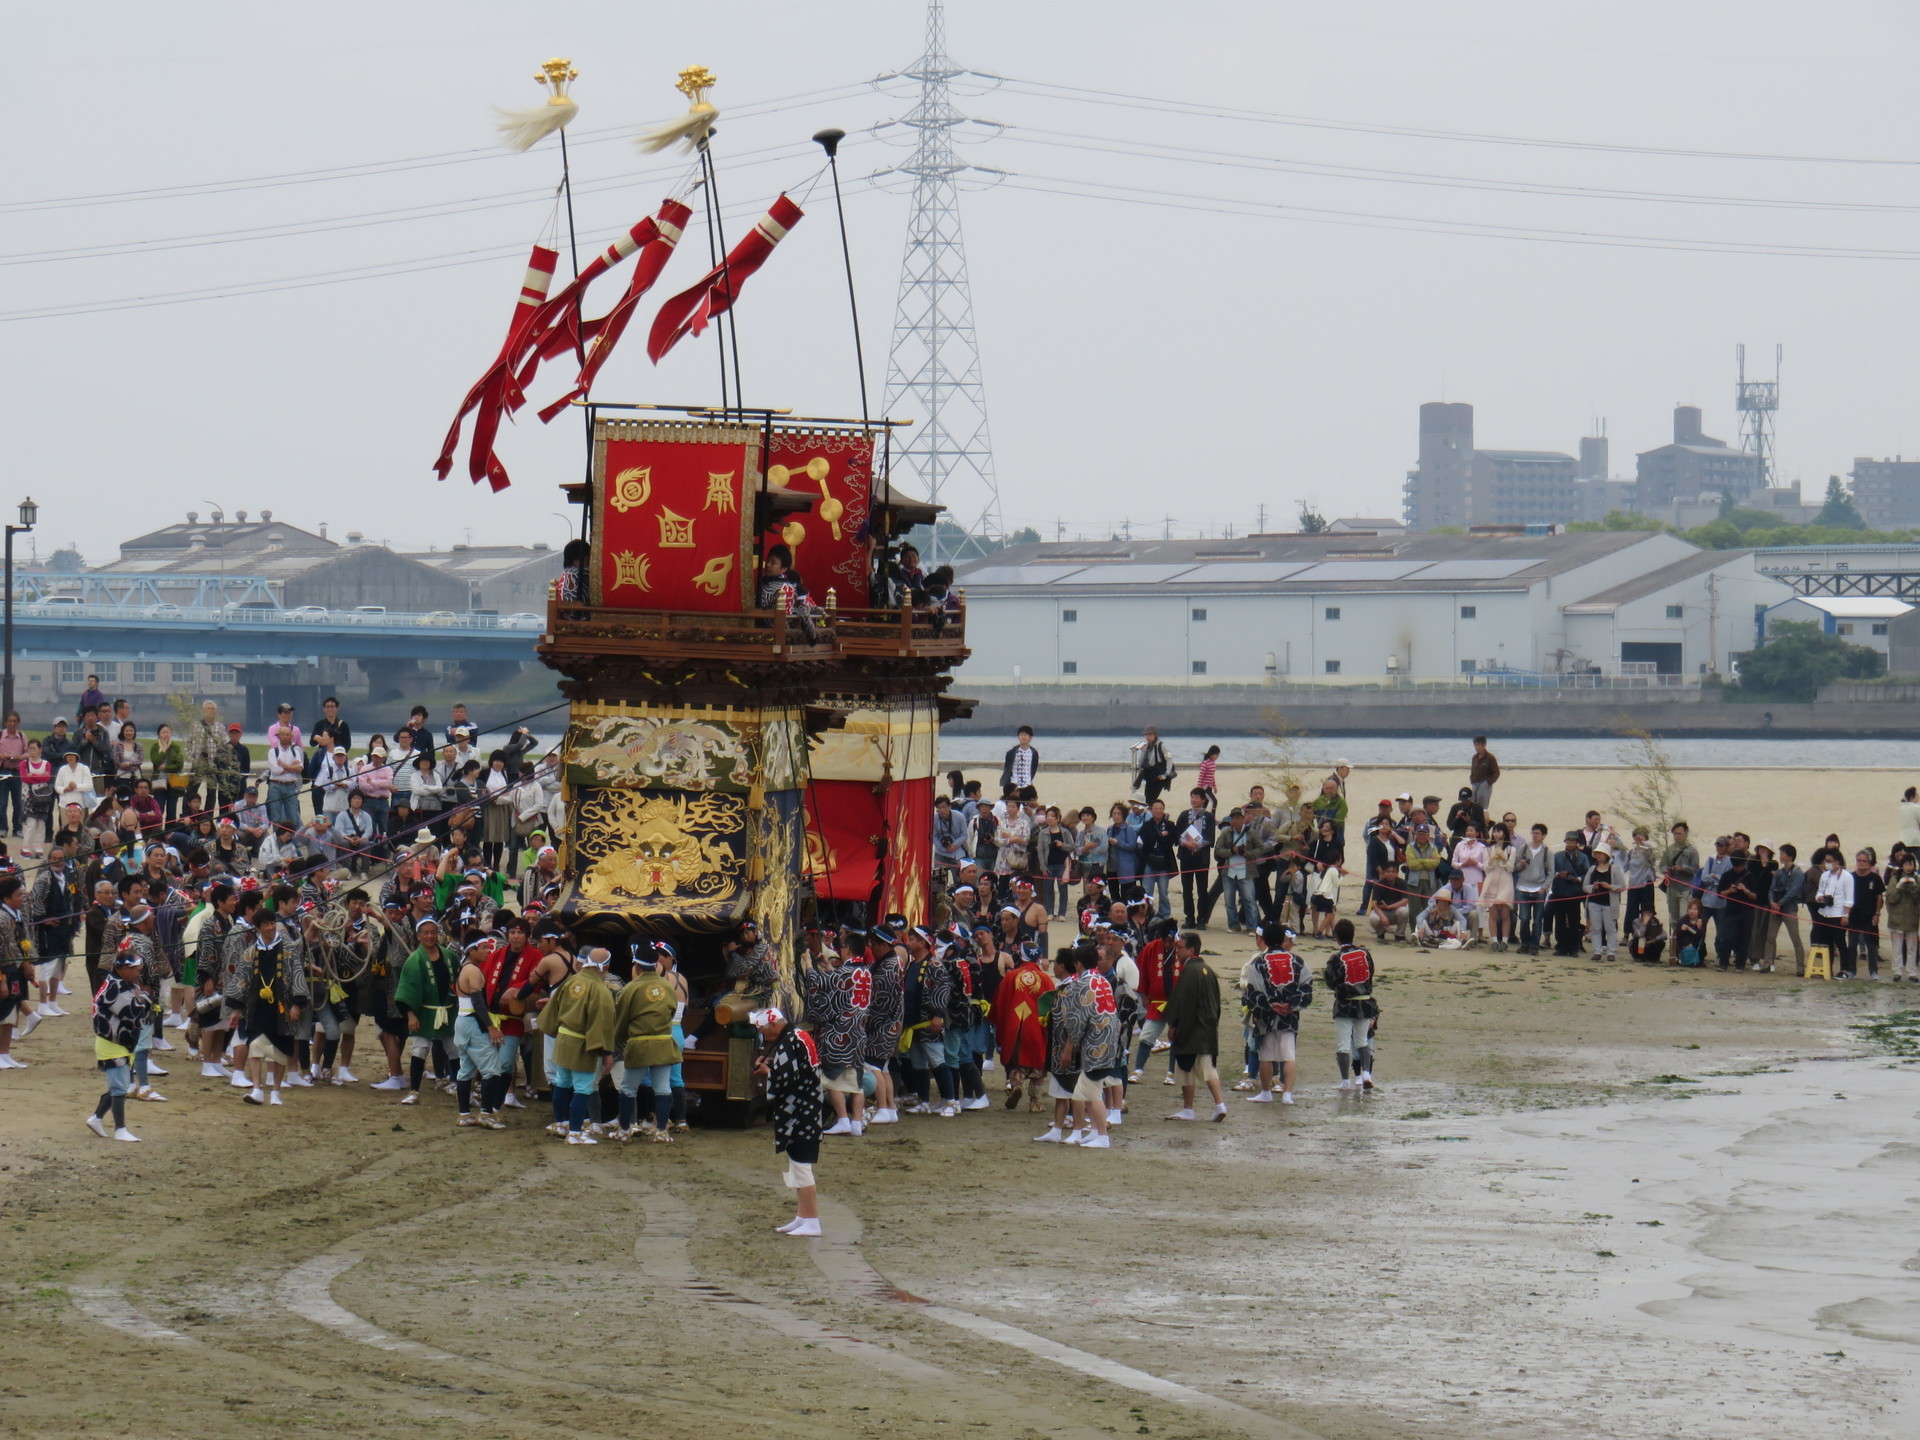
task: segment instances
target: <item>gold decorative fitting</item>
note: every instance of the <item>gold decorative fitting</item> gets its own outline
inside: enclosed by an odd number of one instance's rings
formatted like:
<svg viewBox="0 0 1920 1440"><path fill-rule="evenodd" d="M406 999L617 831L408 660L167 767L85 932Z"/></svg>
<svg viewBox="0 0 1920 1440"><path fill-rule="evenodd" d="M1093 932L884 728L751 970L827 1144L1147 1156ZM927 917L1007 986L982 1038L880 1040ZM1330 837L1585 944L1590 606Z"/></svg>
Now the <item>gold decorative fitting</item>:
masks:
<svg viewBox="0 0 1920 1440"><path fill-rule="evenodd" d="M717 84L717 77L713 76L704 65L687 67L679 73L675 88L682 92L696 108L704 103L704 92Z"/></svg>
<svg viewBox="0 0 1920 1440"><path fill-rule="evenodd" d="M571 82L578 78L578 72L567 58L556 57L546 60L538 73L534 76L535 80L550 91L547 103L551 105L569 104L569 93Z"/></svg>

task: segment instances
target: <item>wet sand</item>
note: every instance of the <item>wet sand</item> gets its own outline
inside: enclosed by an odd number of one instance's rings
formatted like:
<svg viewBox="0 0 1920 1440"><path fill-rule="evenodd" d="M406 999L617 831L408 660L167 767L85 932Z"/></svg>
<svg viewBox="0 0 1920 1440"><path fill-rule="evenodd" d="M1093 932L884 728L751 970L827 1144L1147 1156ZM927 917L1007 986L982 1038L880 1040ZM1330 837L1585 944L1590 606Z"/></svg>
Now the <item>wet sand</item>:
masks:
<svg viewBox="0 0 1920 1440"><path fill-rule="evenodd" d="M812 1246L772 1234L789 1212L766 1131L697 1131L686 1145L569 1149L538 1134L542 1113L517 1112L507 1133L454 1130L450 1097L408 1109L363 1088L292 1091L284 1110L255 1110L174 1053L166 1106L129 1106L142 1145L96 1141L80 1125L96 1091L84 1019L53 1020L17 1048L34 1068L0 1075L0 1201L10 1262L0 1288L5 1428L25 1436L467 1436L870 1437L955 1433L1009 1440L1099 1437L1702 1437L1911 1435L1920 1369L1920 1305L1911 1219L1920 1184L1913 1064L1879 1054L1855 1025L1920 1000L1920 989L1384 947L1378 1093L1336 1097L1326 998L1306 1014L1297 1107L1234 1105L1226 1125L1173 1125L1156 1058L1109 1153L1033 1145L1037 1119L999 1107L953 1120L924 1117L829 1147L820 1167L828 1238ZM1242 943L1215 930L1218 969L1237 971Z"/></svg>

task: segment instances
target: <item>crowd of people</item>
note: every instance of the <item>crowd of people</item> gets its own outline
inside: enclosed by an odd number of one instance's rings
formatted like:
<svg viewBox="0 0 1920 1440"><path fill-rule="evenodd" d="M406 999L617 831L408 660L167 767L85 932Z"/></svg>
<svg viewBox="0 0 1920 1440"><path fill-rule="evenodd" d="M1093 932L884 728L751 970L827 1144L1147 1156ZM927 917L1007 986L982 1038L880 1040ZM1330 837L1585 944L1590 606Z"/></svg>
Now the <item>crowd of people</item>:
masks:
<svg viewBox="0 0 1920 1440"><path fill-rule="evenodd" d="M1205 928L1223 908L1228 932L1253 934L1277 923L1318 938L1332 938L1343 903L1377 941L1411 941L1423 948L1486 947L1494 951L1772 972L1790 947L1793 973L1804 973L1811 947L1821 947L1838 979L1878 978L1886 926L1890 980L1920 983L1920 792L1910 790L1901 807L1901 835L1883 859L1874 845L1849 849L1832 833L1803 860L1797 847L1735 832L1696 842L1686 822L1620 828L1590 808L1576 827L1558 832L1493 806L1501 769L1484 736L1474 738L1463 784L1451 798L1409 792L1350 807L1351 764L1339 759L1309 795L1298 781L1251 786L1239 804L1223 804L1218 793L1218 745L1203 754L1183 809L1169 810L1179 770L1152 726L1133 748L1133 792L1100 815L1092 806L1064 810L1039 799L1041 760L1030 728L1022 727L1002 763L996 799L956 771L934 810L934 862L955 879L970 864L997 905L1016 903L1023 881L1046 913L1061 918L1076 901L1144 898L1161 919L1178 903L1184 924Z"/></svg>
<svg viewBox="0 0 1920 1440"><path fill-rule="evenodd" d="M1878 975L1881 919L1890 927L1892 979L1920 981L1920 792L1909 791L1889 860L1829 838L1803 865L1795 848L1730 833L1698 846L1680 821L1655 846L1643 827L1622 833L1593 810L1559 840L1492 804L1500 766L1481 738L1454 799L1401 792L1356 823L1344 759L1315 788L1253 785L1237 804L1220 797L1218 745L1204 752L1182 810L1168 813L1180 771L1151 727L1133 751L1133 794L1100 815L1041 804L1042 759L1025 727L1003 759L994 800L957 770L933 808L934 885L925 919L809 916L797 955L777 956L751 920L720 947L718 969L689 978L672 943L586 944L550 913L564 882L550 838L564 822L556 762L521 724L489 751L461 705L436 733L425 706L361 746L333 697L305 732L281 705L260 764L213 705L144 739L129 702L87 694L75 725L27 738L11 714L0 729L0 829L22 843L0 869L0 1070L25 1068L14 1046L64 1016L84 965L101 1091L86 1124L97 1134L132 1142L128 1103L160 1104L172 1054L247 1105L283 1107L290 1089L364 1084L412 1107L447 1094L456 1127L503 1130L510 1111L550 1106L546 1129L569 1144L672 1143L689 1125L684 1063L705 1026L763 1041L757 1061L797 1208L784 1233L819 1234L814 1172L823 1142L917 1116L956 1119L994 1104L1046 1117L1037 1142L1108 1150L1157 1054L1171 1122L1227 1119L1229 1088L1258 1104L1295 1102L1302 1020L1320 991L1331 1026L1327 1078L1343 1095L1373 1092L1382 1016L1374 941L1771 971L1784 947L1826 946L1841 976ZM1221 912L1246 949L1217 970L1201 934ZM1327 941L1318 971L1302 954L1301 936Z"/></svg>

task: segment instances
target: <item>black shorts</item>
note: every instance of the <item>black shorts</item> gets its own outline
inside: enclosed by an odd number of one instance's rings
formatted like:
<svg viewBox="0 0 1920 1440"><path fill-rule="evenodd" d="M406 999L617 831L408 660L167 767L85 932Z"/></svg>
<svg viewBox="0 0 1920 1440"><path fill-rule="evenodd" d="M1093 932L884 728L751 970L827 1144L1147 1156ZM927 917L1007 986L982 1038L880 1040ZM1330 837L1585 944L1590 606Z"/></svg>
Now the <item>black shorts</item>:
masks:
<svg viewBox="0 0 1920 1440"><path fill-rule="evenodd" d="M818 1162L820 1150L820 1140L815 1138L810 1140L790 1143L784 1152L790 1162L812 1166Z"/></svg>
<svg viewBox="0 0 1920 1440"><path fill-rule="evenodd" d="M378 1018L377 1023L381 1033L388 1035L404 1038L409 1034L405 1017L394 1017L392 1018Z"/></svg>

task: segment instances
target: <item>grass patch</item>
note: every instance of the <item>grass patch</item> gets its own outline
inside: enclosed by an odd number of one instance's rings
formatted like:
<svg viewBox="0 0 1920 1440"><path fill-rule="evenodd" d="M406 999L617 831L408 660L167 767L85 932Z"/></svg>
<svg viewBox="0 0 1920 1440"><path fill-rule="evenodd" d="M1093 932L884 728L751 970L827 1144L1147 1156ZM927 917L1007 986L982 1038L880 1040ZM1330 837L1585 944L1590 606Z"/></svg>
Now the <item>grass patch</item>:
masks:
<svg viewBox="0 0 1920 1440"><path fill-rule="evenodd" d="M1675 1074L1664 1074L1646 1079L1640 1083L1652 1085L1692 1085L1702 1083L1694 1078Z"/></svg>
<svg viewBox="0 0 1920 1440"><path fill-rule="evenodd" d="M1888 1013L1854 1024L1851 1028L1869 1044L1885 1053L1905 1057L1920 1057L1920 1010L1907 1009Z"/></svg>

